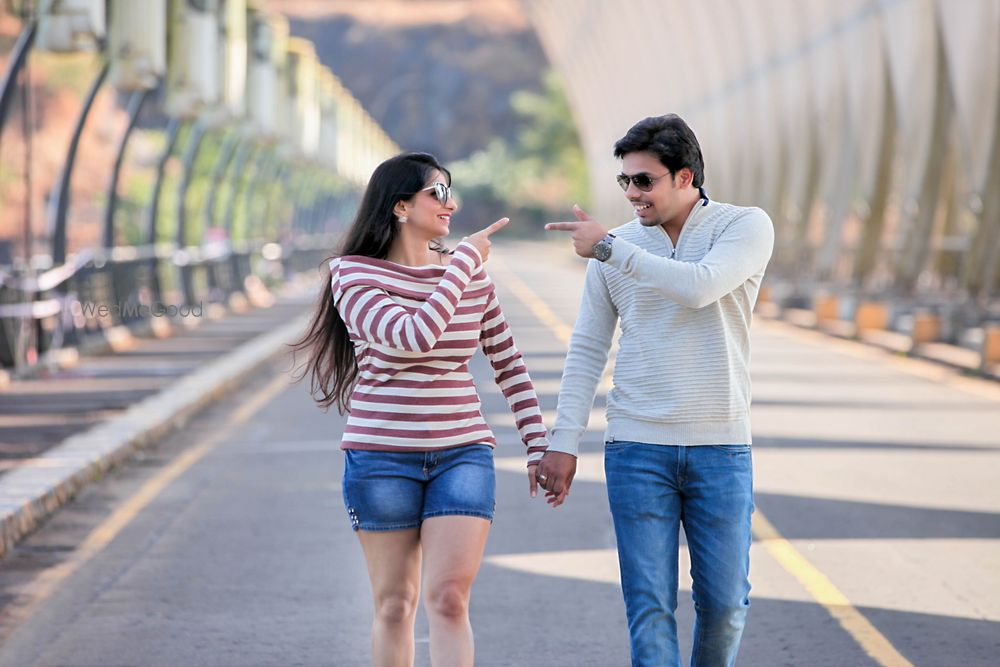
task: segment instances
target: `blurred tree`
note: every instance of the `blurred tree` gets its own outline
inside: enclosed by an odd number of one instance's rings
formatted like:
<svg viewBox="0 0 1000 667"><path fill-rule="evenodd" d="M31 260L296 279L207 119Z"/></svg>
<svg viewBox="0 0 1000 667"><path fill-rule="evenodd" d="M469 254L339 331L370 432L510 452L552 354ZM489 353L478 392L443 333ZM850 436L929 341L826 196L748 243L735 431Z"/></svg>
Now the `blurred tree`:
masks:
<svg viewBox="0 0 1000 667"><path fill-rule="evenodd" d="M540 233L543 222L568 215L572 203L588 206L586 164L569 105L557 76L551 71L545 74L543 92L519 91L511 95L510 103L519 120L514 142L495 137L485 148L462 161L450 165L462 210L456 218L461 230L475 229L504 215L511 218L511 231L521 234Z"/></svg>

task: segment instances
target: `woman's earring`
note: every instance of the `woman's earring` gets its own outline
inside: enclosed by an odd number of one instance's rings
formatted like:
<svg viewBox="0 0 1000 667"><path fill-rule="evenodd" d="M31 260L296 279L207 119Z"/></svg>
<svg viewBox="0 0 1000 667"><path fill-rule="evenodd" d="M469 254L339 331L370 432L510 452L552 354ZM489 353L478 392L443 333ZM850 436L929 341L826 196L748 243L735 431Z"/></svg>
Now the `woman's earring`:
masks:
<svg viewBox="0 0 1000 667"><path fill-rule="evenodd" d="M403 224L407 223L408 219L409 218L405 215L401 215L403 216L398 216L398 219L399 223Z"/></svg>

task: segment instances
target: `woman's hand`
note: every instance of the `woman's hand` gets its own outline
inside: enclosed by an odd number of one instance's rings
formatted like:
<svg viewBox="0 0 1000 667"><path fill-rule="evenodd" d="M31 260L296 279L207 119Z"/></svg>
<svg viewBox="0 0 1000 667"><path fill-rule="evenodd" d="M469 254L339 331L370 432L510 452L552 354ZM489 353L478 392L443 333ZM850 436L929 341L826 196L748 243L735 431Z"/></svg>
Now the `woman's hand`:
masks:
<svg viewBox="0 0 1000 667"><path fill-rule="evenodd" d="M489 255L491 243L489 239L490 235L500 230L509 223L509 218L505 217L488 226L488 227L472 235L463 238L462 241L472 244L479 252L482 258L482 262L485 263Z"/></svg>

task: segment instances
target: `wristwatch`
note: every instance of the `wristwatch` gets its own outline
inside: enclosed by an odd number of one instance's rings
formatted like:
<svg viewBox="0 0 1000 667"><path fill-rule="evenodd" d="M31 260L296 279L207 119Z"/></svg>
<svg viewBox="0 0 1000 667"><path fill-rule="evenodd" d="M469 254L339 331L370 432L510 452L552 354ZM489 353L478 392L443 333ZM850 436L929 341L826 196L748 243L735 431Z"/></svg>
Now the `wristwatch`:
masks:
<svg viewBox="0 0 1000 667"><path fill-rule="evenodd" d="M592 248L592 253L595 259L603 262L610 258L612 251L612 245L613 241L616 237L613 234L609 233L607 235L595 244Z"/></svg>

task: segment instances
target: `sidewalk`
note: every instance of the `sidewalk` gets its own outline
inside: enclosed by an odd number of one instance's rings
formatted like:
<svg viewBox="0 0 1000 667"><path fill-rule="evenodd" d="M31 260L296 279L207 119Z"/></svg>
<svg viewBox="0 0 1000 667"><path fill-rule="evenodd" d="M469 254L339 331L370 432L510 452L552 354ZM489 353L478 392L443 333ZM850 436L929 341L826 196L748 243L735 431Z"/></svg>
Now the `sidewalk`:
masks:
<svg viewBox="0 0 1000 667"><path fill-rule="evenodd" d="M295 281L284 288L271 306L199 321L191 328L175 327L171 337L136 339L128 349L82 357L74 366L13 380L0 393L0 557L83 487L140 449L172 432L267 361L284 352L304 328L315 297L306 284Z"/></svg>

